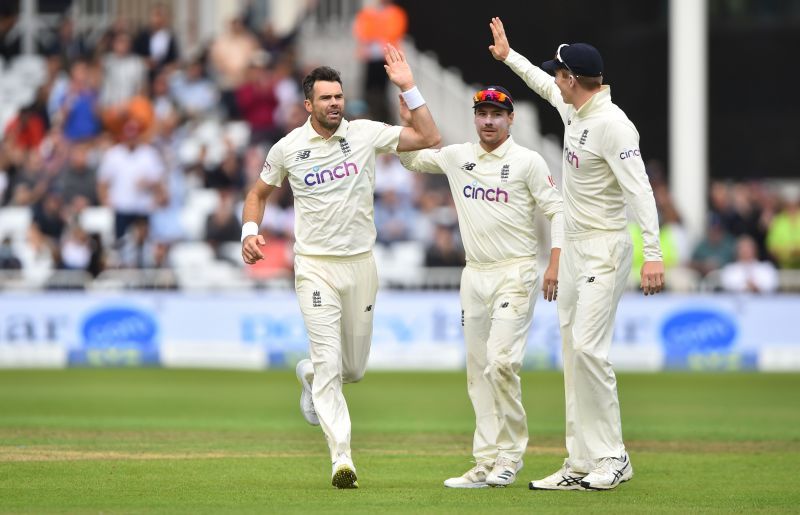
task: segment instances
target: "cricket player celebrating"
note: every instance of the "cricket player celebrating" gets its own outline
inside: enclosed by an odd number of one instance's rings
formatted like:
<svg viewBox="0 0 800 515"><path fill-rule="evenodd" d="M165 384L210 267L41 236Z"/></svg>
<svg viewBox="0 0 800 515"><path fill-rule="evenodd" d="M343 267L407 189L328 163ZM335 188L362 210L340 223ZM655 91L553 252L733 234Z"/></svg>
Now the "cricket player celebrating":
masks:
<svg viewBox="0 0 800 515"><path fill-rule="evenodd" d="M553 60L545 62L540 69L511 49L500 18L493 18L490 27L495 42L488 48L496 60L503 61L539 95L556 107L565 125L563 175L564 215L564 243L559 272L560 291L558 309L561 329L566 403L566 444L568 456L559 472L529 484L531 489L561 490L582 489L611 489L632 477L633 469L623 443L615 374L608 359L617 307L631 268L632 246L626 226L626 201L642 229L645 261L641 273L641 288L646 296L663 290L664 278L656 206L640 152L638 132L626 115L611 100L609 86L602 85L603 64L599 51L587 44L560 45ZM542 69L554 73L555 79Z"/></svg>
<svg viewBox="0 0 800 515"><path fill-rule="evenodd" d="M549 301L556 299L559 256L563 231L562 200L543 158L537 153L516 144L508 133L515 117L512 96L502 87L494 86L477 92L473 99L474 116L479 142L451 145L441 149L399 154L405 167L414 171L446 174L454 200L468 262L462 276L460 296L466 345L468 391L476 416L473 450L476 465L461 476L447 479L444 486L455 488L474 488L511 485L521 467L528 440L526 414L522 405L519 372L523 359L540 277L537 268L537 239L535 234L534 211L537 204L551 221L552 247L549 265L543 276L543 296Z"/></svg>
<svg viewBox="0 0 800 515"><path fill-rule="evenodd" d="M333 464L332 483L336 488L356 488L358 484L350 449L351 424L347 405L342 392L342 384L359 381L364 374L370 349L377 277L372 251L376 237L373 206L375 155L380 153L417 150L439 144L440 135L423 98L414 84L414 78L402 52L389 45L385 48L386 70L390 80L399 87L410 110L410 127L392 126L368 120L347 121L343 117L345 101L339 72L327 67L315 68L303 81L306 109L310 114L307 122L284 137L270 149L260 176L246 197L243 210L242 257L250 265L263 258L260 246L265 244L264 237L258 234L267 198L287 177L294 194L295 210L295 288L310 342L310 360L302 360L297 367L297 376L303 386L301 406L305 419L313 425L321 425L329 445Z"/></svg>

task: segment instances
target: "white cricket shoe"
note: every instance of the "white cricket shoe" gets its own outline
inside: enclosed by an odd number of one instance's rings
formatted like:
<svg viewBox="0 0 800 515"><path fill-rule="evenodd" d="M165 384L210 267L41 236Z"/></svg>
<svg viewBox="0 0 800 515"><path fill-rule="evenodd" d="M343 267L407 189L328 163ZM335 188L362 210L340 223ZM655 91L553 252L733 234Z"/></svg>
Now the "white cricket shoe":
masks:
<svg viewBox="0 0 800 515"><path fill-rule="evenodd" d="M581 485L586 489L599 490L605 490L612 489L621 483L630 480L633 476L633 469L627 453L619 457L612 457L602 458L591 472L581 481Z"/></svg>
<svg viewBox="0 0 800 515"><path fill-rule="evenodd" d="M352 460L350 457L344 454L339 454L333 463L332 468L332 477L331 481L333 486L340 489L349 489L358 488L356 470Z"/></svg>
<svg viewBox="0 0 800 515"><path fill-rule="evenodd" d="M501 457L497 459L492 470L486 478L486 482L489 486L496 487L504 487L513 483L516 478L517 472L523 468L523 462L521 459L517 462L512 461L509 457Z"/></svg>
<svg viewBox="0 0 800 515"><path fill-rule="evenodd" d="M556 472L542 479L538 480L530 481L529 485L529 489L534 490L585 490L581 482L587 474L572 470L566 458L561 468Z"/></svg>
<svg viewBox="0 0 800 515"><path fill-rule="evenodd" d="M483 488L488 487L486 480L492 469L491 463L479 463L461 476L447 479L444 483L444 486L450 488Z"/></svg>
<svg viewBox="0 0 800 515"><path fill-rule="evenodd" d="M308 359L299 361L296 367L296 375L302 386L302 391L300 401L301 412L308 423L319 427L320 423L313 404L312 389L311 381L314 373L312 362Z"/></svg>

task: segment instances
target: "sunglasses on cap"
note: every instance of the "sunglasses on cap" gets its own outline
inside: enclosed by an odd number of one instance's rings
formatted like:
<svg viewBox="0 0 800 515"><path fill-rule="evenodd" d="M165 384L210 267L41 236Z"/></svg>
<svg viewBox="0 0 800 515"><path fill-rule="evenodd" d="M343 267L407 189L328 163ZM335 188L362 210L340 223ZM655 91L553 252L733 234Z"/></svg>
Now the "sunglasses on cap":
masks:
<svg viewBox="0 0 800 515"><path fill-rule="evenodd" d="M490 102L509 103L514 103L510 96L502 92L494 90L481 90L476 93L473 98L474 103Z"/></svg>

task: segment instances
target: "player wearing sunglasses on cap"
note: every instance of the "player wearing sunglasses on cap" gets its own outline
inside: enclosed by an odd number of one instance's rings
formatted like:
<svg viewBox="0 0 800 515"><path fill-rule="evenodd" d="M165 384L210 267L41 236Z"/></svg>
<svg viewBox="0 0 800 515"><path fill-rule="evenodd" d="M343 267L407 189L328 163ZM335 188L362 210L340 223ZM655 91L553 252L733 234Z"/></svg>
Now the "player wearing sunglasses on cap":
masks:
<svg viewBox="0 0 800 515"><path fill-rule="evenodd" d="M514 119L513 99L507 90L497 85L476 92L473 98L474 121L480 142L451 145L438 150L429 149L399 154L404 167L414 171L446 174L454 199L467 261L462 277L460 294L466 347L468 391L477 418L472 450L476 465L461 476L445 480L445 486L455 488L474 488L509 485L515 481L528 441L526 414L522 405L519 372L524 354L539 283L545 299L552 302L557 296L558 259L563 231L562 200L544 160L538 153L516 144L509 132ZM537 204L551 221L552 246L549 265L542 276L538 269L534 210ZM411 121L401 101L401 114L406 124Z"/></svg>
<svg viewBox="0 0 800 515"><path fill-rule="evenodd" d="M631 266L632 246L627 228L626 203L642 228L645 261L641 274L641 288L646 296L663 290L664 270L659 241L659 228L655 202L639 149L639 133L624 112L611 102L610 87L602 85L603 62L599 52L592 46L582 43L559 45L554 58L539 68L511 49L501 20L493 17L490 26L494 41L489 49L494 58L505 63L539 95L556 107L565 125L564 142L563 181L565 237L559 272L560 293L558 303L562 341L566 404L566 444L568 456L560 470L544 479L530 482L530 489L564 490L581 489L611 489L632 477L633 470L623 443L615 374L608 358L617 306L626 285Z"/></svg>

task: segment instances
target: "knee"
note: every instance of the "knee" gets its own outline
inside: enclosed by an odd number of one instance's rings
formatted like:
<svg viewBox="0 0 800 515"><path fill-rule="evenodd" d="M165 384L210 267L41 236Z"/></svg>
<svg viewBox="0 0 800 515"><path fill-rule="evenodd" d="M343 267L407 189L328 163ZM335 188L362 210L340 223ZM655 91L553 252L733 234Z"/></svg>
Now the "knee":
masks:
<svg viewBox="0 0 800 515"><path fill-rule="evenodd" d="M608 353L603 351L597 345L583 345L575 343L572 347L573 355L579 360L590 362L597 362L608 363Z"/></svg>
<svg viewBox="0 0 800 515"><path fill-rule="evenodd" d="M484 375L492 381L506 382L516 377L521 367L521 363L506 357L499 357L489 361L489 363L484 372Z"/></svg>
<svg viewBox="0 0 800 515"><path fill-rule="evenodd" d="M356 383L362 380L364 376L365 370L344 370L342 373L342 379L343 383Z"/></svg>

